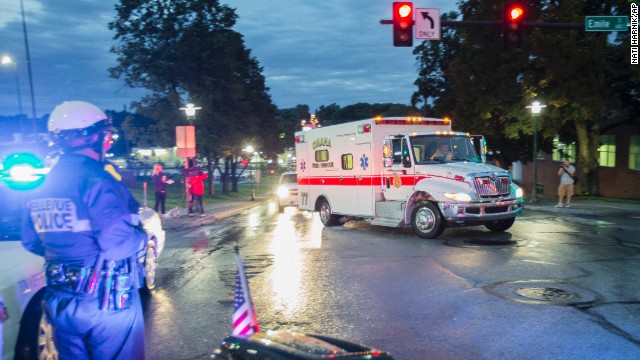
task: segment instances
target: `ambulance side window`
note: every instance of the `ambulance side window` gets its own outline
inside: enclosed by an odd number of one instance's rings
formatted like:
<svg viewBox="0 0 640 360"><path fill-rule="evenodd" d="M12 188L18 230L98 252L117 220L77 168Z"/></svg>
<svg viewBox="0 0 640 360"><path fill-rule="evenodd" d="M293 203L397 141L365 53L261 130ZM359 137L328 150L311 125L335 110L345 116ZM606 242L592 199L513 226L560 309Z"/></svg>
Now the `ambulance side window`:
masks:
<svg viewBox="0 0 640 360"><path fill-rule="evenodd" d="M405 138L402 141L401 151L402 153L402 163L403 167L411 167L410 149Z"/></svg>
<svg viewBox="0 0 640 360"><path fill-rule="evenodd" d="M344 154L341 156L342 168L344 170L352 170L353 168L353 155L351 154Z"/></svg>
<svg viewBox="0 0 640 360"><path fill-rule="evenodd" d="M316 150L315 153L315 158L316 162L325 162L329 160L328 152L329 151L325 149L323 150Z"/></svg>
<svg viewBox="0 0 640 360"><path fill-rule="evenodd" d="M400 139L395 139L392 141L393 161L394 164L398 164L402 162L402 158L401 141Z"/></svg>

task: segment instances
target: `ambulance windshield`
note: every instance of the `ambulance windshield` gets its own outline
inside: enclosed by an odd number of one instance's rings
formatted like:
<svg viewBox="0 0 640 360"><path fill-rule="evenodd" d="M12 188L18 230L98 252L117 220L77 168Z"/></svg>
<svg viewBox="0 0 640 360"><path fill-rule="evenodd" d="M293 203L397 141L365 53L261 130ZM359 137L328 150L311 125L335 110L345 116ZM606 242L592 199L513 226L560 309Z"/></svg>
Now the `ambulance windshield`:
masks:
<svg viewBox="0 0 640 360"><path fill-rule="evenodd" d="M480 163L481 160L476 151L471 140L468 136L460 135L417 135L411 137L411 145L413 149L414 157L416 164L427 164L464 161Z"/></svg>

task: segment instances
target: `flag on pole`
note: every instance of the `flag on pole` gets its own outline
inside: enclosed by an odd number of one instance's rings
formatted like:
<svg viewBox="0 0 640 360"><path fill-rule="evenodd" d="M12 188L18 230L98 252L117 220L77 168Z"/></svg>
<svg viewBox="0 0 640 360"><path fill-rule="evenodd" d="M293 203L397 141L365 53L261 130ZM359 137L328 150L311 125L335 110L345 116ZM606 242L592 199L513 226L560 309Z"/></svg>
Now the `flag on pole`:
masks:
<svg viewBox="0 0 640 360"><path fill-rule="evenodd" d="M237 246L235 246L236 258L237 262L238 272L236 279L234 301L234 311L232 317L233 326L232 331L232 335L237 336L248 336L260 332L255 310L252 303L249 291L248 284L241 259L239 254L239 250Z"/></svg>

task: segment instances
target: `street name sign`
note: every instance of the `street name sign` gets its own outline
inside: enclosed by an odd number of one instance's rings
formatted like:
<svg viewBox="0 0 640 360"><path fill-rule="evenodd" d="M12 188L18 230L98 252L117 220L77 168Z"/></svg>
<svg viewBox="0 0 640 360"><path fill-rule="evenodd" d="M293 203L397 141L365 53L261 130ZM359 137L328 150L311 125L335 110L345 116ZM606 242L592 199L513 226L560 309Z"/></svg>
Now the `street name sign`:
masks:
<svg viewBox="0 0 640 360"><path fill-rule="evenodd" d="M415 11L415 31L416 29L415 38L417 39L436 40L440 40L441 33L440 10L437 8L417 8Z"/></svg>
<svg viewBox="0 0 640 360"><path fill-rule="evenodd" d="M628 26L629 22L628 20L628 16L585 16L585 31L627 31Z"/></svg>

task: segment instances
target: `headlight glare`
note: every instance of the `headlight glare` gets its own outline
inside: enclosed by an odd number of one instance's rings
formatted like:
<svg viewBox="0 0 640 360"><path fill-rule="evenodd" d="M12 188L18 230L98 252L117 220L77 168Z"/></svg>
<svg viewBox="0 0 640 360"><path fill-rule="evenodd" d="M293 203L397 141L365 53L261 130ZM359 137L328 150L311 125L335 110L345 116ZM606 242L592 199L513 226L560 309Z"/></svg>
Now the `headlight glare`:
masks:
<svg viewBox="0 0 640 360"><path fill-rule="evenodd" d="M463 201L467 202L472 200L470 195L466 193L443 193L444 196L452 200L457 201Z"/></svg>

